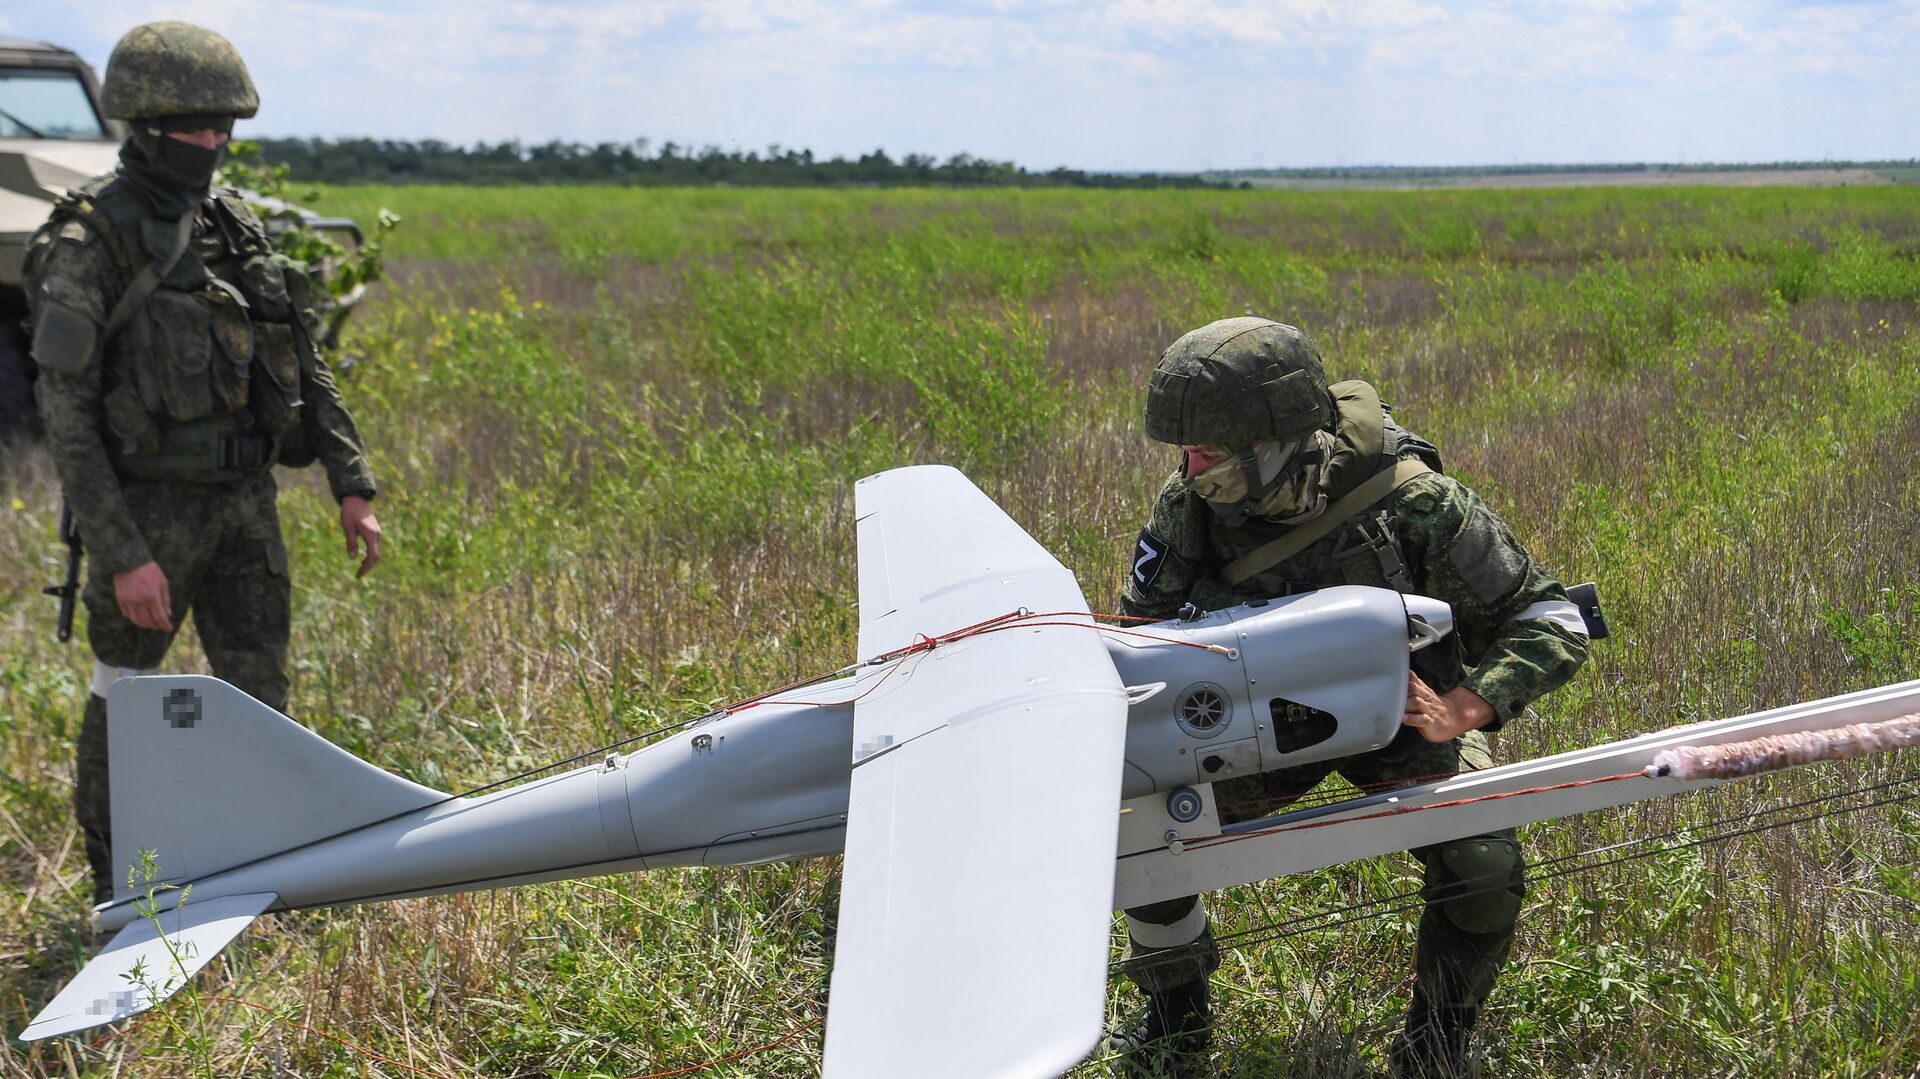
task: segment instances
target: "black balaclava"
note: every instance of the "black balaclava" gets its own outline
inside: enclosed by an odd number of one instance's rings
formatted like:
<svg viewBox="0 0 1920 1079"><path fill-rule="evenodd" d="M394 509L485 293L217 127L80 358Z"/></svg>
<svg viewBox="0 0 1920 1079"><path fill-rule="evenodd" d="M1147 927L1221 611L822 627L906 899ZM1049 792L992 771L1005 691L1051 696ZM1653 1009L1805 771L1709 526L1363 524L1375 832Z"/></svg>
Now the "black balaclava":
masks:
<svg viewBox="0 0 1920 1079"><path fill-rule="evenodd" d="M212 130L230 133L234 120L230 115L192 114L133 120L129 122L130 134L120 151L121 175L140 191L160 218L175 219L192 211L209 194L213 176L223 157L224 147L208 149L167 136L170 131Z"/></svg>

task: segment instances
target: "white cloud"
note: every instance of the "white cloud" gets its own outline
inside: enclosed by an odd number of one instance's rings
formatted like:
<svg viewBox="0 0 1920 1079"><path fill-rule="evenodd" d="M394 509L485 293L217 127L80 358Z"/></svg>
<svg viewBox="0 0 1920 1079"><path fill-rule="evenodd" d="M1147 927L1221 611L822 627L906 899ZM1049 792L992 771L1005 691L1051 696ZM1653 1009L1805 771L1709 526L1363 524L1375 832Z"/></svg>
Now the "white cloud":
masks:
<svg viewBox="0 0 1920 1079"><path fill-rule="evenodd" d="M1185 37L1200 37L1249 45L1314 48L1356 44L1368 35L1407 33L1434 26L1447 18L1443 7L1411 0L1122 0L1114 0L1102 20L1114 26L1134 28L1168 41Z"/></svg>
<svg viewBox="0 0 1920 1079"><path fill-rule="evenodd" d="M502 140L673 138L684 143L809 146L826 155L872 149L1010 157L1028 164L1178 168L1246 162L1569 160L1730 157L1909 156L1920 143L1911 58L1920 54L1920 0L1825 3L1736 0L1026 0L470 0L451 6L416 0L177 0L164 13L220 28L247 56L263 92L260 132ZM102 61L113 31L156 16L145 0L95 0L79 15L0 16L9 33L61 40Z"/></svg>

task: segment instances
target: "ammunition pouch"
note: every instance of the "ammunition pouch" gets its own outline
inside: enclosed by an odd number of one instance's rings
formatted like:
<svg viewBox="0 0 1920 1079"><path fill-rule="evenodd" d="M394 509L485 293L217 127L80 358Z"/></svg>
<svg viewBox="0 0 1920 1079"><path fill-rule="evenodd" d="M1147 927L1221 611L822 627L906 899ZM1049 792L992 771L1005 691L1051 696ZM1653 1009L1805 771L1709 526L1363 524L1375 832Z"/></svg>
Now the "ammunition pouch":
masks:
<svg viewBox="0 0 1920 1079"><path fill-rule="evenodd" d="M253 369L259 376L251 394L250 408L261 429L281 438L291 433L300 425L300 338L288 324L274 322L254 323Z"/></svg>
<svg viewBox="0 0 1920 1079"><path fill-rule="evenodd" d="M262 252L252 254L240 262L238 275L253 317L252 361L255 372L265 376L264 383L256 382L251 397L251 408L260 428L284 441L300 428L300 385L306 353L311 347L300 319L298 303L293 293L305 285L304 271L287 256ZM237 224L239 219L223 201L221 211Z"/></svg>

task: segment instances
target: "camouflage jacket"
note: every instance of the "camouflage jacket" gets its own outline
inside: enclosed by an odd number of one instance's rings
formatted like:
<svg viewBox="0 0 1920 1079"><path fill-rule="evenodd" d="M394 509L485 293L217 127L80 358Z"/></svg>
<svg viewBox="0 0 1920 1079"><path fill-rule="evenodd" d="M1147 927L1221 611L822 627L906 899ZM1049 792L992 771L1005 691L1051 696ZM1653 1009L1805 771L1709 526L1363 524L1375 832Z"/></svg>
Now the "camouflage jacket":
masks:
<svg viewBox="0 0 1920 1079"><path fill-rule="evenodd" d="M1414 655L1414 669L1439 692L1463 685L1485 698L1496 711L1488 730L1496 729L1572 676L1587 657L1588 638L1563 587L1533 560L1484 501L1460 483L1438 472L1417 476L1291 558L1235 586L1221 575L1226 564L1289 530L1257 519L1241 530L1227 528L1177 471L1169 479L1153 505L1120 601L1122 614L1170 618L1187 602L1208 610L1340 584L1370 585L1430 596L1452 604L1456 631L1445 641ZM1335 385L1341 415L1336 437L1348 452L1335 454L1330 485L1335 499L1399 457L1421 457L1432 467L1440 463L1429 445L1398 430L1363 382Z"/></svg>
<svg viewBox="0 0 1920 1079"><path fill-rule="evenodd" d="M263 227L235 192L221 191L199 204L185 251L110 339L107 330L113 310L145 267L163 265L178 232L174 222L154 219L132 187L109 174L62 201L28 245L23 273L32 328L39 408L50 451L79 528L99 568L118 574L152 559L123 494L122 483L139 478L218 483L281 463L322 462L335 498L375 489L366 450L325 361L313 345L313 288L302 267L275 253Z"/></svg>

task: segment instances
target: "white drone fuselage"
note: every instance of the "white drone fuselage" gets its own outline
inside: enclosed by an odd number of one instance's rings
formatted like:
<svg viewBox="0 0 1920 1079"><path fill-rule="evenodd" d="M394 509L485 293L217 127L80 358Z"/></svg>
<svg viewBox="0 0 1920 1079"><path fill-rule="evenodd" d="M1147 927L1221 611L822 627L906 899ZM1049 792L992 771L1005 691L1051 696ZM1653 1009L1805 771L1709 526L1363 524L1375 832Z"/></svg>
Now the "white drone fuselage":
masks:
<svg viewBox="0 0 1920 1079"><path fill-rule="evenodd" d="M853 762L854 702L886 691L938 657L932 652L764 700L697 724L636 751L486 795L450 799L414 787L431 805L256 859L248 851L286 845L302 807L270 806L210 826L231 866L205 863L178 813L118 812L117 861L126 865L142 848L162 852L161 881L193 884L200 895L275 892L279 909L329 906L673 866L753 864L837 854L844 845ZM1175 794L1166 810L1176 827L1202 815L1201 783L1375 750L1395 737L1405 702L1409 652L1447 633L1452 621L1445 603L1378 589L1345 586L1127 630L1104 641L1129 694L1122 795L1129 799ZM115 762L176 775L202 770L213 723L266 723L272 712L213 679L192 679L200 719L186 727L153 721L114 735ZM130 679L115 689L114 712L159 717L189 679ZM131 894L98 912L101 928L117 929L136 918ZM154 897L163 910L177 893L162 890ZM379 804L379 791L365 791L368 810ZM242 719L249 703L263 715ZM1005 752L1023 752L1016 738Z"/></svg>

